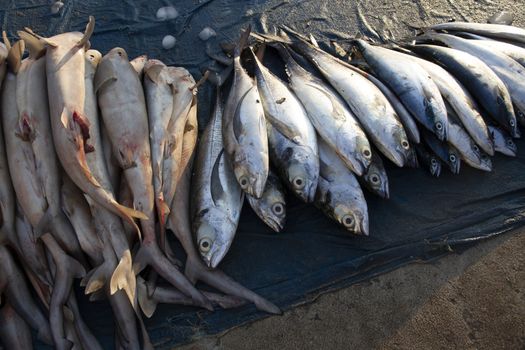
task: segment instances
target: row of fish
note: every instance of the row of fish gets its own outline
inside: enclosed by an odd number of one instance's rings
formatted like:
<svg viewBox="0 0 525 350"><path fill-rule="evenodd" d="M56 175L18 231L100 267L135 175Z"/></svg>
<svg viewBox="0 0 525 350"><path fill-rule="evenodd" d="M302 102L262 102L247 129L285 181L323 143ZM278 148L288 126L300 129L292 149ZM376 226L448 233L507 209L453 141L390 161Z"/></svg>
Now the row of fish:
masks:
<svg viewBox="0 0 525 350"><path fill-rule="evenodd" d="M279 35L250 33L250 28L243 32L237 45L222 45L228 56L213 57L227 67L214 63L214 81L220 87L233 69L229 92L223 107L219 87L214 112L199 144L192 186L192 222L201 256L210 267L216 267L228 252L235 235L245 197L258 216L275 231L283 230L286 215L285 188L307 203L312 203L351 233L369 235L368 207L361 186L384 198L389 196L388 179L382 157L399 167L425 167L434 176L439 176L444 165L457 174L462 163L483 171L492 171L492 157L497 152L514 157L518 149L512 138L520 138L519 124L525 126L524 112L525 53L524 30L507 25L452 22L425 28L420 35L403 43L375 44L361 38L346 41L347 51L336 41L334 53L323 50L312 36L306 37L284 26ZM268 46L274 48L285 68L285 78L281 78L262 62ZM257 40L251 47L248 42L250 35Z"/></svg>
<svg viewBox="0 0 525 350"><path fill-rule="evenodd" d="M4 45L0 45L1 100L0 167L0 338L6 348L30 349L32 345L30 328L36 330L38 339L59 349L102 349L101 345L82 319L73 289L75 279L81 279L80 283L92 300L108 299L114 315L117 349L152 349L142 316L152 317L159 302L199 306L212 311L215 307L232 308L252 301L260 310L279 314L279 308L236 282L219 270L206 267L195 246L190 219L190 185L194 152L198 136L196 91L202 82L196 82L185 68L167 66L160 61L142 56L130 61L124 48L114 48L104 55L90 48L89 40L94 30L94 18L90 17L85 33L69 32L45 38L28 29L18 32L19 40L11 44L4 32ZM183 265L173 253L166 237L168 227L186 251L186 260ZM224 294L206 292L194 287L199 280Z"/></svg>

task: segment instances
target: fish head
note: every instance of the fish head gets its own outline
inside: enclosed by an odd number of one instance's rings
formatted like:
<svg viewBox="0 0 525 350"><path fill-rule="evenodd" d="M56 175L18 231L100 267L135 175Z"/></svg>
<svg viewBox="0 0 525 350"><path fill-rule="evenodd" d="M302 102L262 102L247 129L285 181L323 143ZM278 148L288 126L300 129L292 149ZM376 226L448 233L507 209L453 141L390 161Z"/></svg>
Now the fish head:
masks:
<svg viewBox="0 0 525 350"><path fill-rule="evenodd" d="M283 193L279 193L279 192L272 189L267 189L260 200L258 201L258 205L254 209L262 220L276 232L280 232L284 227L286 216L286 207L284 198Z"/></svg>
<svg viewBox="0 0 525 350"><path fill-rule="evenodd" d="M430 172L432 176L439 177L441 172L441 163L435 156L431 156L430 161Z"/></svg>
<svg viewBox="0 0 525 350"><path fill-rule="evenodd" d="M286 176L291 189L304 201L308 203L312 202L314 200L319 174L319 161L318 156L311 151L308 147L296 147L291 158L289 159L286 171Z"/></svg>
<svg viewBox="0 0 525 350"><path fill-rule="evenodd" d="M511 155L515 156L517 153L517 146L512 139L513 138L507 137L506 136L504 143L505 141L505 147Z"/></svg>
<svg viewBox="0 0 525 350"><path fill-rule="evenodd" d="M389 187L388 178L386 172L382 169L378 167L373 163L372 163L366 174L365 173L364 178L369 187L373 190L373 192L377 194L383 198L388 199L389 197Z"/></svg>
<svg viewBox="0 0 525 350"><path fill-rule="evenodd" d="M369 143L365 136L364 138L358 138L356 144L355 150L352 152L355 152L355 157L359 163L359 168L361 168L361 173L364 173L369 167L371 163L372 157L372 151ZM359 173L359 169L355 169L358 171Z"/></svg>
<svg viewBox="0 0 525 350"><path fill-rule="evenodd" d="M206 265L211 268L216 268L227 253L231 245L236 228L229 220L225 220L223 215L216 215L219 213L214 213L214 209L209 209L207 212L194 222L194 229L198 251Z"/></svg>
<svg viewBox="0 0 525 350"><path fill-rule="evenodd" d="M449 146L448 163L450 170L453 174L458 174L460 170L461 161L460 159L459 152L456 150L451 146Z"/></svg>
<svg viewBox="0 0 525 350"><path fill-rule="evenodd" d="M368 215L366 208L361 208L356 204L339 204L334 208L334 212L333 214L335 219L350 232L359 235L368 235L369 230Z"/></svg>
<svg viewBox="0 0 525 350"><path fill-rule="evenodd" d="M112 49L103 57L114 61L124 61L129 62L128 55L126 51L122 48L118 47L116 47Z"/></svg>
<svg viewBox="0 0 525 350"><path fill-rule="evenodd" d="M256 172L258 173L249 172L247 168L244 163L234 162L234 172L237 180L241 188L244 192L257 198L261 198L263 194L266 180L266 175L264 171Z"/></svg>
<svg viewBox="0 0 525 350"><path fill-rule="evenodd" d="M396 146L394 154L395 159L398 160L397 165L401 164L401 166L408 164L413 164L418 162L414 161L415 153L411 147L405 132L402 128L396 128L393 133L394 139L396 142Z"/></svg>
<svg viewBox="0 0 525 350"><path fill-rule="evenodd" d="M479 162L479 166L480 170L489 171L493 170L492 169L492 163L491 158L474 143L472 141L472 148L475 153L477 157Z"/></svg>
<svg viewBox="0 0 525 350"><path fill-rule="evenodd" d="M93 49L89 49L91 50L86 51L85 56L86 63L86 72L87 74L89 70L92 74L94 74L101 59L102 59L102 54L98 51ZM90 67L90 69L87 68L88 67Z"/></svg>

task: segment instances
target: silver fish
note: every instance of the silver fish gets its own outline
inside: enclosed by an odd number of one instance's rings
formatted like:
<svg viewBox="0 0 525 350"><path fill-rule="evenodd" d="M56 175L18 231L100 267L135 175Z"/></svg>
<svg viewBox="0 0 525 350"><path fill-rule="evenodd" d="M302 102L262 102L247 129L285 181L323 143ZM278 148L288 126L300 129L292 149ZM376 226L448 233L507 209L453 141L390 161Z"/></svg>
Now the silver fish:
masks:
<svg viewBox="0 0 525 350"><path fill-rule="evenodd" d="M443 97L449 104L452 109L460 119L463 125L469 134L482 149L490 155L494 155L494 146L490 138L487 127L483 119L478 110L478 108L471 95L453 76L440 66L429 61L410 55L406 55L406 57L419 65L428 72L430 76L434 81Z"/></svg>
<svg viewBox="0 0 525 350"><path fill-rule="evenodd" d="M318 133L325 141L341 158L350 170L360 175L368 168L372 156L369 142L364 132L356 119L336 92L328 85L301 67L283 46L278 46L281 55L285 61L290 82L290 86L305 107L307 114Z"/></svg>
<svg viewBox="0 0 525 350"><path fill-rule="evenodd" d="M423 144L420 144L415 146L416 151L419 159L425 166L433 177L439 177L441 173L442 164L439 158L425 147Z"/></svg>
<svg viewBox="0 0 525 350"><path fill-rule="evenodd" d="M406 56L402 54L382 47L370 45L365 40L356 40L357 46L374 73L394 91L406 107L419 122L429 130L435 133L440 140L446 140L447 136L447 121L446 108L438 88L425 70L418 66L408 64Z"/></svg>
<svg viewBox="0 0 525 350"><path fill-rule="evenodd" d="M348 169L337 155L323 140L319 140L319 146L320 168L320 175L314 204L318 207L328 216L346 228L349 232L360 235L368 235L369 231L368 209L367 204L360 186L354 174Z"/></svg>
<svg viewBox="0 0 525 350"><path fill-rule="evenodd" d="M286 204L284 192L284 189L278 177L271 170L269 174L264 192L260 199L247 195L248 202L260 219L276 232L280 232L284 227L286 216Z"/></svg>
<svg viewBox="0 0 525 350"><path fill-rule="evenodd" d="M436 156L449 166L450 171L454 174L458 174L460 170L461 158L459 152L451 145L445 142L440 141L436 138L434 134L427 132L423 131L422 135L424 142L432 151Z"/></svg>
<svg viewBox="0 0 525 350"><path fill-rule="evenodd" d="M240 217L244 197L244 193L237 182L231 166L226 156L221 133L222 127L222 108L218 97L213 115L201 138L196 158L194 175L192 183L192 226L200 254L207 265L213 268L217 267L228 251L234 239Z"/></svg>
<svg viewBox="0 0 525 350"><path fill-rule="evenodd" d="M488 126L489 130L493 138L496 152L498 152L508 156L515 157L517 153L517 146L509 135L502 129L495 126Z"/></svg>
<svg viewBox="0 0 525 350"><path fill-rule="evenodd" d="M225 152L227 157L232 165L235 176L243 191L256 197L261 198L269 171L268 148L268 142L263 108L257 87L253 80L246 72L241 64L240 57L241 51L249 36L250 27L243 34L239 43L236 47L234 57L234 74L233 83L224 109L222 126Z"/></svg>
<svg viewBox="0 0 525 350"><path fill-rule="evenodd" d="M389 183L387 174L381 156L376 152L372 151L372 161L370 166L364 174L360 177L358 179L369 191L383 198L388 199L389 197Z"/></svg>
<svg viewBox="0 0 525 350"><path fill-rule="evenodd" d="M463 161L470 166L485 171L492 171L492 163L490 157L479 148L465 130L458 117L449 105L447 104L449 128L449 137L448 141L459 153Z"/></svg>
<svg viewBox="0 0 525 350"><path fill-rule="evenodd" d="M468 32L490 37L510 40L525 44L525 31L524 29L512 26L499 24L476 23L462 22L450 22L448 23L443 23L431 26L429 28L437 31Z"/></svg>
<svg viewBox="0 0 525 350"><path fill-rule="evenodd" d="M491 117L507 129L517 136L516 116L515 116L509 91L504 83L493 70L478 58L466 52L450 48L432 45L417 45L409 47L411 50L435 61L441 65L461 82L476 99L479 104L488 112Z"/></svg>

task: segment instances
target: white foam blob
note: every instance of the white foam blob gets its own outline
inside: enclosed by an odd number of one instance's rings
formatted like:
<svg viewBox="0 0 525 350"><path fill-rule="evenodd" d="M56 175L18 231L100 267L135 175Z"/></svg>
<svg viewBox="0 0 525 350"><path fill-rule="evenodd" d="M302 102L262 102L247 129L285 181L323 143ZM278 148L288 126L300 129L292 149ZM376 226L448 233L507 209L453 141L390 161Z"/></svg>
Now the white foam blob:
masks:
<svg viewBox="0 0 525 350"><path fill-rule="evenodd" d="M64 5L64 3L60 1L57 1L53 3L51 7L51 13L53 14L57 14Z"/></svg>
<svg viewBox="0 0 525 350"><path fill-rule="evenodd" d="M162 45L164 49L170 49L174 47L176 42L176 38L174 36L170 35L166 35L162 40Z"/></svg>
<svg viewBox="0 0 525 350"><path fill-rule="evenodd" d="M156 16L158 20L163 21L171 19L178 17L178 12L175 7L171 6L165 6L167 7L162 7L157 10Z"/></svg>
<svg viewBox="0 0 525 350"><path fill-rule="evenodd" d="M199 38L204 41L205 41L214 36L216 36L216 32L211 28L209 27L205 27L199 34Z"/></svg>

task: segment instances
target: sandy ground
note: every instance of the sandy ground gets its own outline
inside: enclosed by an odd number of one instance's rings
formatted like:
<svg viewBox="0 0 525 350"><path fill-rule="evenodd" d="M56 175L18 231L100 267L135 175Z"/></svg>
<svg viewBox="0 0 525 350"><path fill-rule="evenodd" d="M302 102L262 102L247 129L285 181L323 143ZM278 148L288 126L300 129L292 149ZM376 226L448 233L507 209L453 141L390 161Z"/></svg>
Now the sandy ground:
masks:
<svg viewBox="0 0 525 350"><path fill-rule="evenodd" d="M525 228L482 243L460 254L452 254L430 264L412 264L365 282L320 297L313 303L293 309L280 316L274 316L233 330L221 336L206 338L178 349L393 349L525 349Z"/></svg>

